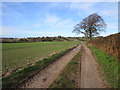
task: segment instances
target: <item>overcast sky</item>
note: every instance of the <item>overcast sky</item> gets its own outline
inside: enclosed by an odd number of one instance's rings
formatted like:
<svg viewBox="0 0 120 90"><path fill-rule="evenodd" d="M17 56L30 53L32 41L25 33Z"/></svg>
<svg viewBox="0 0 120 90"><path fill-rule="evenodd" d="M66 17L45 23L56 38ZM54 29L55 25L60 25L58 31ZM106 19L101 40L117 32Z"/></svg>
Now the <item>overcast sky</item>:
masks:
<svg viewBox="0 0 120 90"><path fill-rule="evenodd" d="M118 3L116 2L88 2L90 3L84 2L41 2L9 2L3 3L2 1L2 11L0 14L2 17L2 25L1 23L2 31L2 36L5 37L31 37L54 36L83 36L82 34L78 35L77 35L74 33L72 33L73 27L83 19L93 13L97 13L101 16L102 16L104 20L107 24L106 32L101 33L101 35L106 36L110 34L113 34L118 32Z"/></svg>

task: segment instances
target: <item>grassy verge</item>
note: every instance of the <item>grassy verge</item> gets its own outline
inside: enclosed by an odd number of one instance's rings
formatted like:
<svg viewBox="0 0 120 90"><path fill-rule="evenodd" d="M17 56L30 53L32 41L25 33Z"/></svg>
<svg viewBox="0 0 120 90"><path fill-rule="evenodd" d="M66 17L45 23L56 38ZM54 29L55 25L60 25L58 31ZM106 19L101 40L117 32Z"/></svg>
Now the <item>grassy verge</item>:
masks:
<svg viewBox="0 0 120 90"><path fill-rule="evenodd" d="M114 58L116 57L111 56L100 50L96 47L89 45L87 46L90 47L92 49L93 53L97 59L98 62L102 71L103 71L103 75L107 82L109 86L111 86L113 88L118 88L118 64L119 62Z"/></svg>
<svg viewBox="0 0 120 90"><path fill-rule="evenodd" d="M79 74L80 66L79 62L80 63L81 52L78 53L78 54L74 56L74 57L67 65L58 77L52 84L49 88L77 88L78 87L78 83L79 75L78 77Z"/></svg>
<svg viewBox="0 0 120 90"><path fill-rule="evenodd" d="M2 87L5 88L10 88L14 86L17 86L19 83L20 82L22 81L29 76L41 69L48 65L57 59L64 55L72 49L73 48L70 49L68 49L60 52L56 54L54 54L50 57L46 58L35 63L36 64L32 66L28 66L23 69L13 73L6 77L3 77L2 80ZM76 47L72 47L74 48Z"/></svg>

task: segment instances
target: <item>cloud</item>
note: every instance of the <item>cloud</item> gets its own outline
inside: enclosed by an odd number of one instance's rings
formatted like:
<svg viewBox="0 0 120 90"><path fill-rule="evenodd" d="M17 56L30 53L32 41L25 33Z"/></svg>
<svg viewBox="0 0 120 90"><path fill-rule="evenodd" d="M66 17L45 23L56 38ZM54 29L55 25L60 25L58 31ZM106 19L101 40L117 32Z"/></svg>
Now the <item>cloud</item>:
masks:
<svg viewBox="0 0 120 90"><path fill-rule="evenodd" d="M75 24L75 23L72 19L68 18L68 19L63 20L56 24L55 23L55 28L73 28Z"/></svg>
<svg viewBox="0 0 120 90"><path fill-rule="evenodd" d="M52 3L49 3L47 6L47 8L51 9L55 8L60 9L64 9L69 7L69 3L56 2Z"/></svg>
<svg viewBox="0 0 120 90"><path fill-rule="evenodd" d="M44 26L55 29L64 28L73 28L75 24L75 22L70 18L66 18L64 19L59 17L59 16L47 14L44 22Z"/></svg>
<svg viewBox="0 0 120 90"><path fill-rule="evenodd" d="M84 13L88 15L92 14L93 13L97 13L105 17L114 17L118 16L118 6L116 1L116 3L114 2L110 3L112 2L101 2L103 3L99 2L81 2L79 3L74 2L70 3L69 7L70 9L74 9L78 11L78 15L82 15L80 14ZM108 6L110 7L105 7Z"/></svg>
<svg viewBox="0 0 120 90"><path fill-rule="evenodd" d="M31 36L40 36L41 34L44 35L50 34L54 34L54 32L46 31L33 30L29 30L32 29L30 27L22 26L11 26L13 27L9 26L4 26L0 27L2 29L2 33L0 33L1 36L3 37L8 36L17 37L21 37L26 36L24 37Z"/></svg>
<svg viewBox="0 0 120 90"><path fill-rule="evenodd" d="M106 32L101 32L101 35L106 36L110 35L111 34L117 33L118 31L118 23L114 22L107 22L107 25Z"/></svg>
<svg viewBox="0 0 120 90"><path fill-rule="evenodd" d="M70 8L73 9L77 9L81 10L82 9L86 10L92 7L94 7L92 6L96 3L89 3L91 2L87 3L88 2L84 3L86 2L79 3L75 3L77 2L74 3L74 2L70 3L69 9Z"/></svg>
<svg viewBox="0 0 120 90"><path fill-rule="evenodd" d="M2 2L118 2L120 0L2 0Z"/></svg>
<svg viewBox="0 0 120 90"><path fill-rule="evenodd" d="M31 17L27 17L26 16L28 13L22 10L24 10L24 8L22 9L21 8L23 7L17 8L13 8L15 7L20 4L18 3L13 3L9 4L3 3L3 18L5 25L10 25L12 26L4 27L3 26L3 30L7 30L2 33L9 35L7 34L14 35L14 33L17 33L18 35L27 34L23 36L29 35L29 33L33 35L34 34L38 35L37 32L40 34L47 34L49 35L54 33L51 33L51 32L57 32L57 35L61 33L62 34L64 35L64 33L72 32L72 30L75 24L77 24L79 20L84 18L92 13L96 13L97 12L104 17L106 23L116 22L115 21L114 17L115 19L117 16L117 11L113 6L111 6L112 4L109 5L109 2L108 4L104 3L90 2L78 2L60 3L56 2L58 3L45 3L46 6L45 6L43 11L40 11L42 12L36 10L36 13L31 13L31 11L29 16ZM108 29L111 28L116 29L116 26L118 25L110 24L108 25ZM29 8L24 2L23 5L25 6L25 11L26 10L29 10ZM41 7L38 6L39 10L41 10ZM34 5L36 6L36 3L32 6L34 7ZM64 13L64 15L60 15L63 13ZM34 17L32 18L31 16L32 16ZM108 6L110 7L105 7ZM113 9L111 8L113 7ZM45 12L43 12L44 10ZM39 16L38 14L39 12ZM41 17L40 15L41 13ZM60 11L62 12L59 12ZM35 17L37 18L34 18ZM32 20L32 23L31 21ZM26 26L27 25L29 26ZM42 31L39 31L40 30Z"/></svg>
<svg viewBox="0 0 120 90"><path fill-rule="evenodd" d="M51 9L52 8L59 7L61 4L59 2L55 2L53 3L49 3L49 5L47 5L47 8Z"/></svg>
<svg viewBox="0 0 120 90"><path fill-rule="evenodd" d="M38 28L42 25L40 24L34 24L33 26L34 28Z"/></svg>
<svg viewBox="0 0 120 90"><path fill-rule="evenodd" d="M0 3L0 18L2 15L2 3Z"/></svg>
<svg viewBox="0 0 120 90"><path fill-rule="evenodd" d="M23 16L21 13L8 7L8 6L3 3L2 4L2 11L3 15L11 16L16 17L12 15L15 15L20 18L21 17Z"/></svg>
<svg viewBox="0 0 120 90"><path fill-rule="evenodd" d="M77 11L78 16L83 16L81 15L86 14L86 16L91 15L89 14L96 13L97 12L97 8L96 10L95 5L98 3L96 2L71 2L69 6L69 9L72 9Z"/></svg>
<svg viewBox="0 0 120 90"><path fill-rule="evenodd" d="M25 30L29 28L30 28L32 27L24 26L2 26L3 31L6 30L14 30L18 31L21 30Z"/></svg>
<svg viewBox="0 0 120 90"><path fill-rule="evenodd" d="M115 17L117 18L118 16L118 10L116 9L110 10L112 9L107 9L109 10L104 10L100 11L100 14L103 16L116 18Z"/></svg>
<svg viewBox="0 0 120 90"><path fill-rule="evenodd" d="M23 14L16 10L11 8L8 6L6 5L8 4L2 3L2 23L3 25L7 23L11 24L12 25L17 25L15 24L20 25L20 24L23 25L24 23L22 22L25 22L25 19ZM14 22L15 22L15 23L14 24Z"/></svg>
<svg viewBox="0 0 120 90"><path fill-rule="evenodd" d="M33 24L35 25L27 26L1 26L3 31L6 30L14 30L18 31L25 30L25 31L28 30L32 30L36 28L38 28L42 25L38 24Z"/></svg>
<svg viewBox="0 0 120 90"><path fill-rule="evenodd" d="M43 21L47 24L54 24L58 22L60 20L59 17L58 17L54 15L48 15L47 13L45 20Z"/></svg>
<svg viewBox="0 0 120 90"><path fill-rule="evenodd" d="M114 29L112 30L117 31L118 29L118 23L112 22L111 23L109 22L108 21L107 26L109 29Z"/></svg>

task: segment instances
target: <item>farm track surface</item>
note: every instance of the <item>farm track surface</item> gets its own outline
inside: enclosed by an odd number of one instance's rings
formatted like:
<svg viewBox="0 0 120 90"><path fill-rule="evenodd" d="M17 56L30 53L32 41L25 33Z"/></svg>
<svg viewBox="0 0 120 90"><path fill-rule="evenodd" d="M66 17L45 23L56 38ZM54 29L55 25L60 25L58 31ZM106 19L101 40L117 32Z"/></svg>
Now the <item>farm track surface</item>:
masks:
<svg viewBox="0 0 120 90"><path fill-rule="evenodd" d="M104 88L108 87L106 86L104 81L103 80L99 70L99 67L93 56L93 55L89 48L83 43L81 44L77 47L71 51L67 54L63 56L45 68L32 78L30 79L28 79L28 81L24 83L19 87L22 88L48 88L53 82L61 72L64 68L74 56L78 53L80 48L81 48L81 46L83 47L82 52L82 57L80 61L81 61L80 70L79 87L80 88Z"/></svg>
<svg viewBox="0 0 120 90"><path fill-rule="evenodd" d="M79 46L74 49L67 54L63 56L48 66L42 70L36 75L32 78L30 79L26 82L21 85L20 88L48 88L57 77L68 63L74 56L78 53L81 46L80 44Z"/></svg>
<svg viewBox="0 0 120 90"><path fill-rule="evenodd" d="M80 81L80 87L83 88L106 88L105 84L102 79L101 75L98 68L99 68L97 63L94 58L91 51L90 50L86 45L82 45L83 47L82 57L81 64L81 81L80 79L81 83Z"/></svg>

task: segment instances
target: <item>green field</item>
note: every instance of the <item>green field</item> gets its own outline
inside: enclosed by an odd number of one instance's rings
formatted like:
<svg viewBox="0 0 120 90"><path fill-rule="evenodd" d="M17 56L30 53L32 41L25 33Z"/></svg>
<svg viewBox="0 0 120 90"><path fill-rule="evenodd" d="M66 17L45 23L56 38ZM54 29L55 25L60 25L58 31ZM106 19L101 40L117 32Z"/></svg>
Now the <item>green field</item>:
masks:
<svg viewBox="0 0 120 90"><path fill-rule="evenodd" d="M16 69L20 67L23 67L27 65L35 62L39 60L43 57L45 57L51 54L62 50L67 49L76 45L81 42L35 42L37 43L33 42L35 43L3 43L2 46L2 52L3 56L2 59L2 63L3 73L9 72Z"/></svg>

